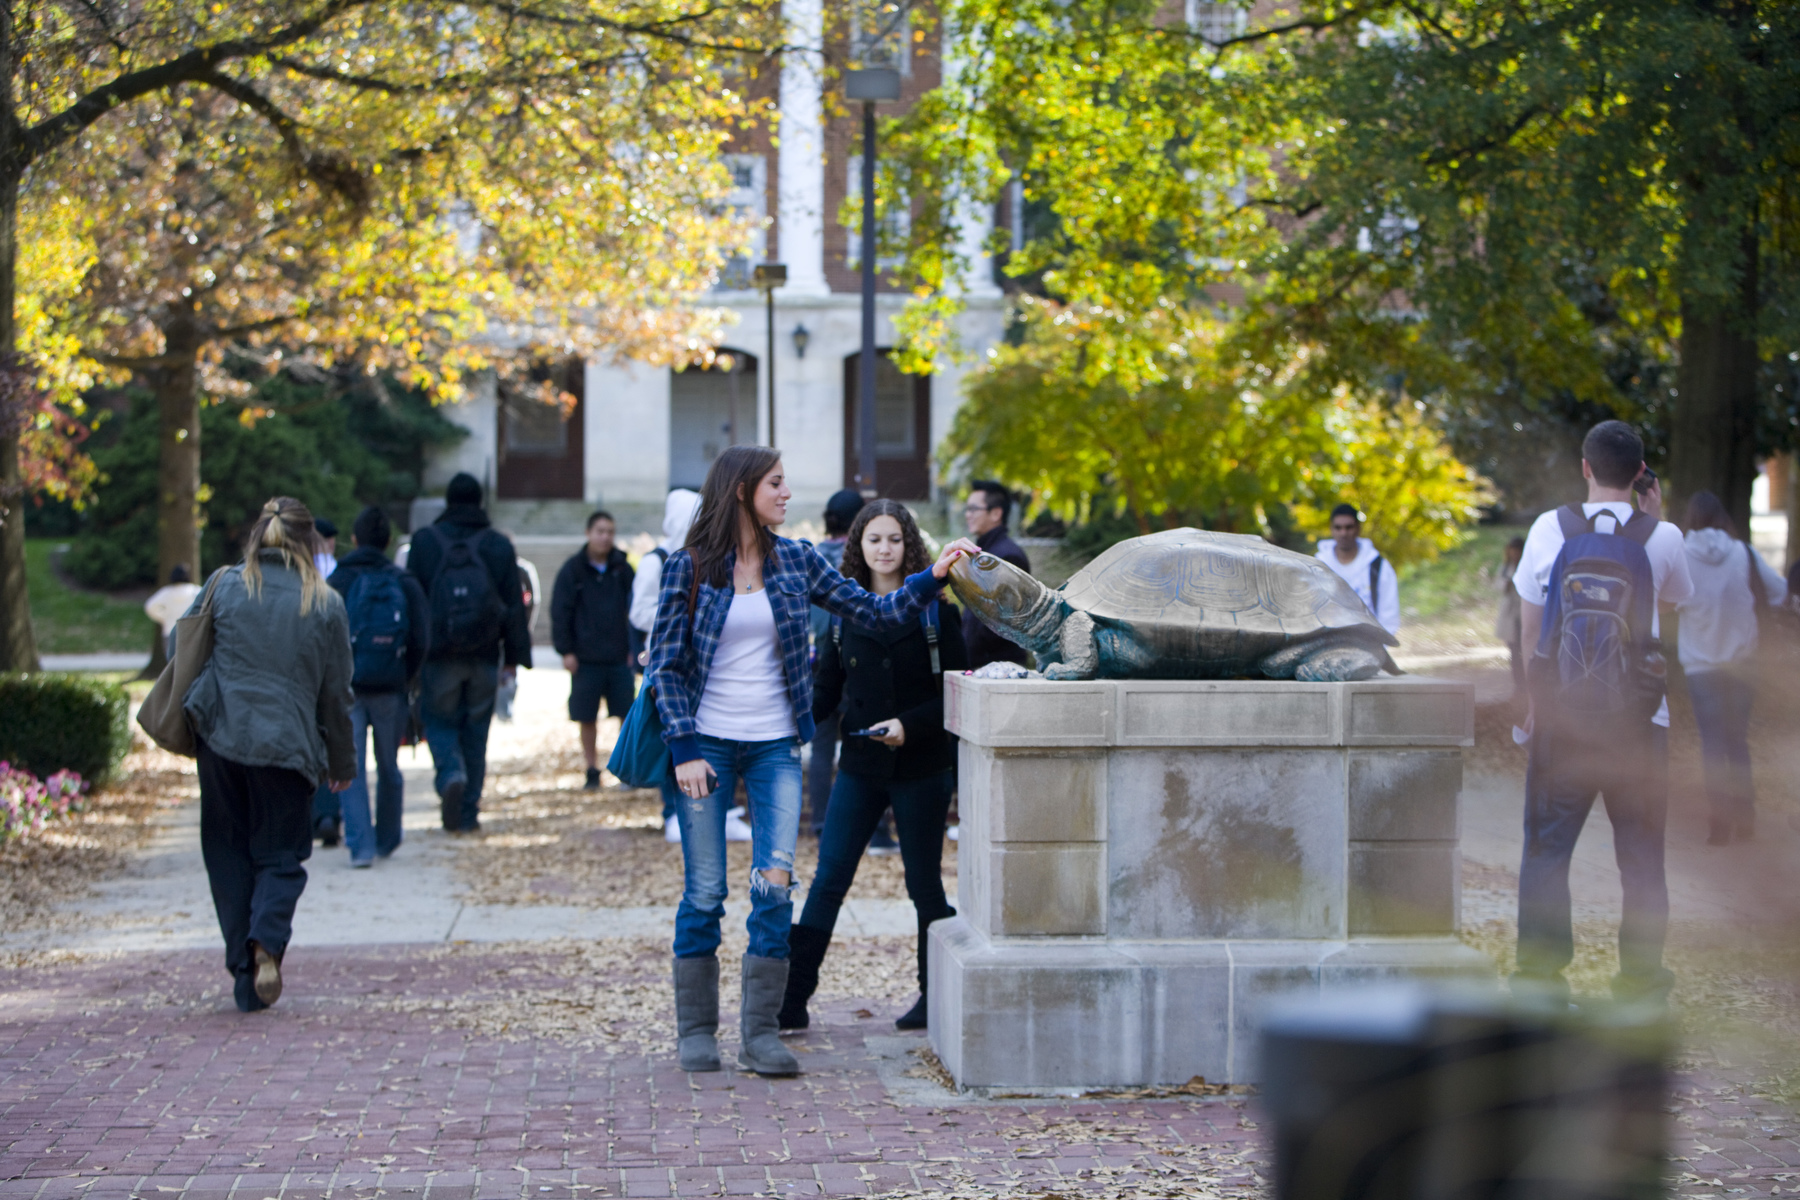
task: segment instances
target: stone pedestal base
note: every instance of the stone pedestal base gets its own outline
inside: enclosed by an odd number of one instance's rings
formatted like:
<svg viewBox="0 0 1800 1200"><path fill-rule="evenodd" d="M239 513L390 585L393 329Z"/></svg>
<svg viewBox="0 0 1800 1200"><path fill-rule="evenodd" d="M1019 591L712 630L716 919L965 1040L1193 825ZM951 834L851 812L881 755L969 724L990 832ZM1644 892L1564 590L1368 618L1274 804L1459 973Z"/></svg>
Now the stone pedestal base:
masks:
<svg viewBox="0 0 1800 1200"><path fill-rule="evenodd" d="M1337 942L1067 942L1060 939L988 939L960 916L932 926L930 953L930 1026L933 1049L960 1086L975 1088L1093 1088L1185 1083L1197 1075L1217 1084L1257 1082L1256 1033L1261 1012L1271 998L1404 978L1491 975L1490 960L1451 937Z"/></svg>
<svg viewBox="0 0 1800 1200"><path fill-rule="evenodd" d="M1457 806L1464 746L1472 743L1472 692L1466 685L1408 678L1336 685L1249 681L1054 683L947 678L947 726L961 736L959 917L932 927L930 1025L933 1049L962 1087L1077 1088L1257 1080L1254 1033L1267 1000L1407 976L1491 974L1487 960L1455 939L1460 889Z"/></svg>

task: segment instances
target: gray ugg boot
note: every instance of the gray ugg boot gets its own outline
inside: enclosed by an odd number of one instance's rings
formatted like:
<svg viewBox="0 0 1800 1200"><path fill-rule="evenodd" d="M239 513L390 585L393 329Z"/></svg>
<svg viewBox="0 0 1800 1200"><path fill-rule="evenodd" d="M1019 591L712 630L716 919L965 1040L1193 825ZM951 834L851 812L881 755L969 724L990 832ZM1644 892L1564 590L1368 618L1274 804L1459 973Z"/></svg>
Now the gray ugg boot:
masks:
<svg viewBox="0 0 1800 1200"><path fill-rule="evenodd" d="M717 1042L719 962L715 956L692 958L674 958L673 973L677 1019L679 1063L683 1071L716 1071L722 1068Z"/></svg>
<svg viewBox="0 0 1800 1200"><path fill-rule="evenodd" d="M777 1016L785 996L789 967L787 960L745 955L742 964L742 992L739 1067L761 1075L790 1076L799 1073L799 1062L780 1040Z"/></svg>

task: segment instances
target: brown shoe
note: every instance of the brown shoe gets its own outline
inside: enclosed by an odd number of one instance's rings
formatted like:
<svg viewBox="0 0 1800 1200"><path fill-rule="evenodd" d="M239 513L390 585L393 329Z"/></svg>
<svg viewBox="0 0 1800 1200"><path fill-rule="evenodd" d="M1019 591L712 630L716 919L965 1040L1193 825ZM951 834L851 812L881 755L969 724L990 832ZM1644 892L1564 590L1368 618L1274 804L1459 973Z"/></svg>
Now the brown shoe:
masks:
<svg viewBox="0 0 1800 1200"><path fill-rule="evenodd" d="M266 1005L274 1005L281 995L283 986L279 960L259 944L252 941L254 969L253 987L258 999Z"/></svg>

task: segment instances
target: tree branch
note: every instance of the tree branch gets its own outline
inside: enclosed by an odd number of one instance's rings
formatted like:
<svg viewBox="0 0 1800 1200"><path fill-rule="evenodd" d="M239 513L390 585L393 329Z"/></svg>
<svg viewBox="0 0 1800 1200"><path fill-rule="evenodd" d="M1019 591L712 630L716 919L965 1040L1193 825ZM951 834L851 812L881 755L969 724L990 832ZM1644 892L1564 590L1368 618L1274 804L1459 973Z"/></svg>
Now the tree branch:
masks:
<svg viewBox="0 0 1800 1200"><path fill-rule="evenodd" d="M15 153L15 165L25 167L69 140L117 106L183 82L198 82L200 77L228 61L263 54L312 36L338 15L370 4L373 0L328 0L312 15L260 37L235 38L194 49L161 63L126 73L86 93L61 112L19 132Z"/></svg>
<svg viewBox="0 0 1800 1200"><path fill-rule="evenodd" d="M1160 26L1151 31L1158 35L1179 37L1198 41L1220 52L1235 46L1251 44L1290 33L1304 31L1315 32L1331 28L1353 19L1359 19L1368 13L1369 8L1350 8L1333 17L1303 17L1287 23L1237 35L1216 42L1198 31L1184 27Z"/></svg>

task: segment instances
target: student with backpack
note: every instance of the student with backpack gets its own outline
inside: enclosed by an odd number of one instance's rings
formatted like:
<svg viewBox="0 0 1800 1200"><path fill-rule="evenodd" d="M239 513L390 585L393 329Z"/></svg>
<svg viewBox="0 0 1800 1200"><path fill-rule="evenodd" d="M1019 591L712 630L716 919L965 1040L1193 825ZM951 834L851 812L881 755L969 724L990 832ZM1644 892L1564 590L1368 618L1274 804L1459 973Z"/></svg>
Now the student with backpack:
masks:
<svg viewBox="0 0 1800 1200"><path fill-rule="evenodd" d="M446 488L446 508L434 523L413 534L407 567L425 589L431 613L430 646L421 677L421 706L426 738L433 758L442 827L449 832L479 831L479 803L485 775L486 744L501 676L512 679L520 666L530 666L531 650L516 555L510 540L493 530L482 507L483 488L470 474L458 472Z"/></svg>
<svg viewBox="0 0 1800 1200"><path fill-rule="evenodd" d="M942 886L941 857L956 754L954 740L943 730L944 673L969 667L958 611L940 597L916 621L893 629L877 629L852 619L833 617L819 648L812 707L815 719L843 708L843 748L820 839L819 864L801 917L789 933L789 977L779 1020L782 1029L805 1029L810 1022L807 1011L840 909L872 833L891 807L897 832L907 890L916 912L918 1000L895 1024L902 1030L923 1029L927 1022L927 930L932 922L955 915ZM841 573L877 596L890 595L931 562L912 514L897 501L882 499L869 502L851 523Z"/></svg>
<svg viewBox="0 0 1800 1200"><path fill-rule="evenodd" d="M1711 809L1707 844L1718 846L1755 837L1754 796L1748 734L1755 689L1754 667L1759 645L1759 624L1787 599L1787 584L1747 542L1739 541L1735 526L1718 496L1704 489L1690 497L1686 511L1685 550L1695 592L1680 605L1679 655L1702 746L1705 786Z"/></svg>
<svg viewBox="0 0 1800 1200"><path fill-rule="evenodd" d="M701 496L692 490L676 488L666 498L662 540L636 564L629 615L632 639L632 661L641 672L646 658L645 652L656 617L662 570L670 555L682 547L699 506ZM680 827L675 808L679 795L672 774L661 785L662 815L666 842L677 843L680 839Z"/></svg>
<svg viewBox="0 0 1800 1200"><path fill-rule="evenodd" d="M1582 446L1588 501L1542 514L1531 527L1514 581L1521 600L1521 641L1532 653L1527 672L1531 706L1526 725L1529 741L1514 990L1566 1000L1569 988L1562 973L1573 958L1569 872L1574 847L1597 794L1604 795L1624 892L1615 998L1663 1002L1674 978L1661 964L1669 912L1663 846L1667 806L1667 708L1657 605L1684 601L1694 592L1681 532L1661 519L1661 489L1643 462L1643 441L1628 425L1608 420L1590 430Z"/></svg>
<svg viewBox="0 0 1800 1200"><path fill-rule="evenodd" d="M562 565L555 581L551 605L553 644L571 678L569 717L578 724L581 748L586 767L585 790L597 790L601 784L598 760L598 718L600 701L605 700L609 717L624 718L635 698L635 679L629 661L631 653L628 616L634 575L625 553L615 546L616 522L609 512L597 511L588 516L585 546Z"/></svg>
<svg viewBox="0 0 1800 1200"><path fill-rule="evenodd" d="M1353 588L1381 625L1391 633L1398 635L1401 622L1398 581L1395 569L1362 533L1362 515L1354 505L1338 504L1330 514L1330 537L1319 542L1316 557Z"/></svg>
<svg viewBox="0 0 1800 1200"><path fill-rule="evenodd" d="M408 693L425 662L429 644L429 603L417 579L389 562L385 553L393 530L383 510L371 505L359 514L353 525L354 550L340 561L327 582L344 598L353 655L351 723L358 765L350 787L341 794L344 834L353 868L368 868L376 857L390 857L402 842L403 782L397 756L410 720ZM377 785L373 822L367 783L366 748L371 733L375 744Z"/></svg>
<svg viewBox="0 0 1800 1200"><path fill-rule="evenodd" d="M951 543L935 564L907 578L897 591L877 597L835 571L807 544L775 536L790 498L778 450L739 444L722 451L709 467L700 509L684 547L665 564L646 680L678 784L685 881L675 920L673 975L680 1065L686 1071L718 1070L718 950L728 888L724 816L742 779L753 814L747 952L742 962L739 1066L763 1075L792 1075L800 1065L779 1039L777 1016L787 988L794 859L801 805L800 747L813 736L812 672L809 668L809 608L814 603L873 627L912 625L937 597L954 561L978 551L966 539Z"/></svg>

